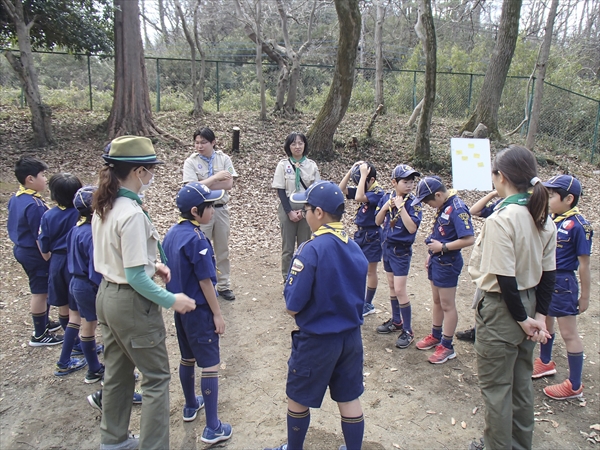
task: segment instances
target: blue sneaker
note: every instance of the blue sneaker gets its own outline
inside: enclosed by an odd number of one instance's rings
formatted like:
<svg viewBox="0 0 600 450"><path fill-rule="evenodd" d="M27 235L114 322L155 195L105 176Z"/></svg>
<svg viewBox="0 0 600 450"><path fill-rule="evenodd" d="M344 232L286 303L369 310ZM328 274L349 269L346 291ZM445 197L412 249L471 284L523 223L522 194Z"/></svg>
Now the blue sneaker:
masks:
<svg viewBox="0 0 600 450"><path fill-rule="evenodd" d="M134 391L133 398L133 404L142 404L142 393L137 391Z"/></svg>
<svg viewBox="0 0 600 450"><path fill-rule="evenodd" d="M263 450L287 450L288 444L287 446L287 442L286 444L282 444L281 446L274 448L266 448Z"/></svg>
<svg viewBox="0 0 600 450"><path fill-rule="evenodd" d="M56 365L56 369L54 372L54 376L64 376L79 370L83 368L88 364L85 358L78 359L76 358L70 358L67 364L63 365L58 363Z"/></svg>
<svg viewBox="0 0 600 450"><path fill-rule="evenodd" d="M183 411L183 420L186 422L194 421L197 415L197 411L203 408L204 406L204 401L202 395L197 395L196 397L198 405L197 407L192 407L184 406Z"/></svg>
<svg viewBox="0 0 600 450"><path fill-rule="evenodd" d="M84 354L81 348L81 346L79 343L74 345L71 354L71 356L81 356ZM96 352L97 354L101 354L104 350L104 346L101 344L97 344L96 348Z"/></svg>
<svg viewBox="0 0 600 450"><path fill-rule="evenodd" d="M212 429L207 426L205 427L201 437L201 440L206 443L213 444L222 441L228 440L232 435L232 428L230 424L221 422L219 427L216 431Z"/></svg>
<svg viewBox="0 0 600 450"><path fill-rule="evenodd" d="M371 314L375 314L375 307L373 304L369 303L365 303L363 306L363 317L364 317Z"/></svg>

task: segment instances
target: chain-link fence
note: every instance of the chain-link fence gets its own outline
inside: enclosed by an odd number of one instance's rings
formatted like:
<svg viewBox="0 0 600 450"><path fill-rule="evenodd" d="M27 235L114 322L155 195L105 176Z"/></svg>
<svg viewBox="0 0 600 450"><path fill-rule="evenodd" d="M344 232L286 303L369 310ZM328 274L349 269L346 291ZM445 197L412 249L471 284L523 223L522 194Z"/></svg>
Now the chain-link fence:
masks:
<svg viewBox="0 0 600 450"><path fill-rule="evenodd" d="M90 56L40 52L33 55L39 72L39 83L44 100L48 105L110 111L113 91L113 61L111 57ZM545 82L537 139L559 151L576 148L593 160L599 141L600 101ZM204 108L208 111L256 111L260 109L260 94L255 64L244 61L205 61ZM191 61L183 59L146 57L146 65L151 101L156 111L167 110L190 110L193 103L191 83ZM435 116L444 118L465 119L473 112L483 84L484 74L441 72L437 74ZM424 72L409 70L385 70L384 75L384 95L387 112L402 115L410 114L422 98L424 89ZM513 130L529 115L535 80L529 81L528 77L507 77L498 115L500 129ZM333 74L333 66L302 65L298 82L296 109L317 112L325 101ZM349 108L350 112L372 112L375 107L375 71L371 68L358 68ZM0 58L0 102L23 106L24 100L18 80L5 59ZM264 63L263 67L268 107L272 109L275 104L279 70L276 64ZM528 125L526 120L519 131L526 135Z"/></svg>

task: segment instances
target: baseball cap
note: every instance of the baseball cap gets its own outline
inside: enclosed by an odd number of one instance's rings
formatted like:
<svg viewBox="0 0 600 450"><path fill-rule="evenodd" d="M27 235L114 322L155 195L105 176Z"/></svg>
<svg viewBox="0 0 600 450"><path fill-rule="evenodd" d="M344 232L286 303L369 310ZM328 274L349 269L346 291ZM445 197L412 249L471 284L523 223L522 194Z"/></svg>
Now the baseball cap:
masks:
<svg viewBox="0 0 600 450"><path fill-rule="evenodd" d="M419 181L416 192L416 198L412 201L411 206L416 204L422 201L426 197L431 194L437 192L440 188L444 186L440 178L436 176L428 176Z"/></svg>
<svg viewBox="0 0 600 450"><path fill-rule="evenodd" d="M97 190L97 186L91 186L87 185L89 186L84 186L77 191L74 197L73 204L78 211L83 213L87 212L91 212L92 205L93 193Z"/></svg>
<svg viewBox="0 0 600 450"><path fill-rule="evenodd" d="M149 138L138 136L121 136L114 139L105 149L105 153L103 157L106 163L125 162L130 163L134 163L142 165L149 164L163 164L163 162L158 160L151 140ZM108 152L106 153L107 148Z"/></svg>
<svg viewBox="0 0 600 450"><path fill-rule="evenodd" d="M197 181L193 181L182 187L178 193L176 199L177 206L181 212L188 212L195 206L197 206L206 202L213 202L220 199L224 196L224 190L211 190L203 184Z"/></svg>
<svg viewBox="0 0 600 450"><path fill-rule="evenodd" d="M415 170L410 166L405 164L401 164L397 166L393 169L392 176L393 179L402 178L406 178L412 175L413 174L418 177L422 176L421 175L420 173Z"/></svg>
<svg viewBox="0 0 600 450"><path fill-rule="evenodd" d="M354 184L358 185L360 181L361 176L360 167L363 163L359 164L356 164L352 167L351 172L351 178L354 183ZM371 178L376 176L376 171L374 167L371 163L367 162L363 162L368 165L369 169L367 175L367 179Z"/></svg>
<svg viewBox="0 0 600 450"><path fill-rule="evenodd" d="M547 182L543 182L543 185L548 188L560 188L565 189L569 193L578 196L580 196L582 192L581 184L578 179L570 175L558 175L549 179Z"/></svg>
<svg viewBox="0 0 600 450"><path fill-rule="evenodd" d="M305 191L300 193L295 193L290 196L290 201L293 203L309 204L315 207L319 207L324 211L331 214L338 215L343 213L345 202L343 193L337 184L329 181L320 181L313 184Z"/></svg>

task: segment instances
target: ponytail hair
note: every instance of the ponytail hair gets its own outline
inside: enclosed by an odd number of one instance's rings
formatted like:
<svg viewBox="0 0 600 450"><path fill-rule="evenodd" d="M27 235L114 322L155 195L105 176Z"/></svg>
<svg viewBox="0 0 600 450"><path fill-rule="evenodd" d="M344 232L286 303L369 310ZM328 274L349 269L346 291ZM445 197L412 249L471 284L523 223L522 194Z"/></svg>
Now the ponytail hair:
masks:
<svg viewBox="0 0 600 450"><path fill-rule="evenodd" d="M111 209L118 193L122 180L125 180L131 171L135 168L140 166L139 164L125 163L111 163L103 166L99 173L98 188L93 195L92 208L102 221Z"/></svg>
<svg viewBox="0 0 600 450"><path fill-rule="evenodd" d="M548 191L537 176L537 163L534 155L531 151L524 147L516 145L510 145L509 147L499 152L496 156L492 164L492 172L501 172L506 179L521 193L526 192L532 189L532 194L527 204L527 208L532 217L537 229L542 230L547 220L549 195Z"/></svg>

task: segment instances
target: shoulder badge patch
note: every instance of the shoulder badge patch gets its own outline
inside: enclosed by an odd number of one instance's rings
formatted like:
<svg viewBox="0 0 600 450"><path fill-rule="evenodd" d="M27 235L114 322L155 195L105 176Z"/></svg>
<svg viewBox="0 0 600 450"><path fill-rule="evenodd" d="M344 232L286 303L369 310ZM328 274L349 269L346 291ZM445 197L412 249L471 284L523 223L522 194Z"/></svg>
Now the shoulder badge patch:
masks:
<svg viewBox="0 0 600 450"><path fill-rule="evenodd" d="M298 259L294 259L293 263L292 264L291 270L297 272L295 273L301 272L304 268L304 266L302 262Z"/></svg>
<svg viewBox="0 0 600 450"><path fill-rule="evenodd" d="M571 220L567 220L563 222L562 227L563 228L566 230L570 230L574 226L574 222Z"/></svg>

